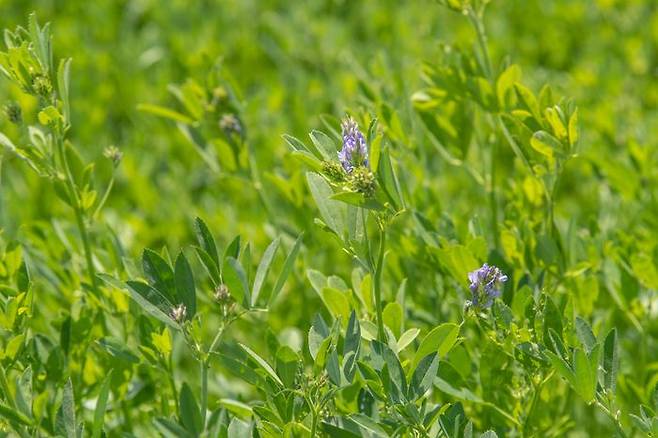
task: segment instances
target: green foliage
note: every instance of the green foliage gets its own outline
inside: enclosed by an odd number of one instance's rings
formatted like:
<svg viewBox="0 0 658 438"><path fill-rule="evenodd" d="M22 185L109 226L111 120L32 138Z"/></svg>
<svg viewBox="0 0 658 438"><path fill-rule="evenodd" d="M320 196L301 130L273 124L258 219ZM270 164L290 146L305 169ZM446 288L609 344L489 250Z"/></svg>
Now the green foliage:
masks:
<svg viewBox="0 0 658 438"><path fill-rule="evenodd" d="M157 2L10 2L3 6L0 60L0 434L4 436L331 437L471 437L658 436L658 365L655 315L658 272L657 69L658 9L648 0L577 2L442 0L431 2L363 2L314 0L294 5L276 0L212 2L197 8L176 0L165 7Z"/></svg>

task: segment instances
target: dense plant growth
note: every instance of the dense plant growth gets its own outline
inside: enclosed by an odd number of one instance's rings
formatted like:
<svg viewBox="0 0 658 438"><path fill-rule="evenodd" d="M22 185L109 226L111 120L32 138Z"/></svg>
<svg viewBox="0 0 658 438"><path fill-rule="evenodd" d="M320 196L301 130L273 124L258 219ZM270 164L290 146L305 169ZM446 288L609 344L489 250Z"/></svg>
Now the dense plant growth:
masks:
<svg viewBox="0 0 658 438"><path fill-rule="evenodd" d="M341 437L466 437L658 436L658 355L655 342L658 281L658 149L655 135L658 61L658 8L650 1L549 2L469 0L348 2L316 0L293 5L274 1L190 5L172 0L169 9L147 1L10 5L0 22L5 28L0 64L4 116L0 122L0 425L2 436Z"/></svg>

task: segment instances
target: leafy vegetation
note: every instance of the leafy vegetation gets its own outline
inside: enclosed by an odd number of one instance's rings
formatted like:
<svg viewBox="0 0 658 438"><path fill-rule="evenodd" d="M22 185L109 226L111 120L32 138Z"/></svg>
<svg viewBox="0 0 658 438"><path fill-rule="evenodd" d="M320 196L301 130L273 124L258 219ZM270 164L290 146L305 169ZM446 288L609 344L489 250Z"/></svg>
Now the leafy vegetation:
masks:
<svg viewBox="0 0 658 438"><path fill-rule="evenodd" d="M8 2L0 20L5 29L0 59L0 329L0 432L3 436L332 437L467 437L658 436L658 359L656 313L658 293L658 84L658 8L649 0L552 1L420 0L414 2L314 0L293 5L279 1L167 2L125 0L121 2Z"/></svg>

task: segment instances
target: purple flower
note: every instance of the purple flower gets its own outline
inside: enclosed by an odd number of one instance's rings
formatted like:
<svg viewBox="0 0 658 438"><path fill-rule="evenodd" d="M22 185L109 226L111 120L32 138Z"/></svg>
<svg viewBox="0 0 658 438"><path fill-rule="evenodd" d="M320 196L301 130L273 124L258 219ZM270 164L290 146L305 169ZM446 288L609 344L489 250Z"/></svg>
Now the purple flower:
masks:
<svg viewBox="0 0 658 438"><path fill-rule="evenodd" d="M343 143L342 149L338 153L338 158L346 172L350 172L355 168L361 166L368 167L368 151L366 141L363 135L360 131L356 122L353 118L348 117L341 123Z"/></svg>
<svg viewBox="0 0 658 438"><path fill-rule="evenodd" d="M487 308L492 306L494 299L500 296L502 291L502 284L508 280L508 276L503 273L500 269L494 266L489 266L486 262L482 267L468 274L468 279L470 283L469 288L472 294L472 299L470 303L473 307L480 307Z"/></svg>

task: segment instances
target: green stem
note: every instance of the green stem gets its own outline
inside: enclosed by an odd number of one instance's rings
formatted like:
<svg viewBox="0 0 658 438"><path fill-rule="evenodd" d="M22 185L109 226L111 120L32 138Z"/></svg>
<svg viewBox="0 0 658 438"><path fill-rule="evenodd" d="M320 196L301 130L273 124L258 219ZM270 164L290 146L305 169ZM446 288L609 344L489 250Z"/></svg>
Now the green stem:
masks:
<svg viewBox="0 0 658 438"><path fill-rule="evenodd" d="M315 438L316 437L318 421L318 414L316 410L312 410L312 419L311 434L311 438Z"/></svg>
<svg viewBox="0 0 658 438"><path fill-rule="evenodd" d="M69 194L69 198L76 217L76 222L83 244L89 279L94 292L97 292L97 281L95 271L93 264L93 257L87 229L84 220L84 212L80 200L79 194L75 185L74 179L71 172L66 153L64 149L63 139L55 133L57 138L56 143L61 162L65 172L65 179Z"/></svg>
<svg viewBox="0 0 658 438"><path fill-rule="evenodd" d="M168 359L168 380L171 387L172 393L174 399L174 403L176 411L180 413L178 395L175 382L175 378L173 372L173 365L171 356L171 352Z"/></svg>
<svg viewBox="0 0 658 438"><path fill-rule="evenodd" d="M5 396L5 398L10 407L15 409L16 405L12 394L9 388L4 368L0 365L0 386Z"/></svg>
<svg viewBox="0 0 658 438"><path fill-rule="evenodd" d="M381 342L385 342L385 334L383 320L381 290L381 280L383 268L386 240L386 234L384 228L380 225L380 237L378 257L375 269L373 286L377 317L378 331L378 340Z"/></svg>
<svg viewBox="0 0 658 438"><path fill-rule="evenodd" d="M491 222L491 231L493 236L495 248L499 248L498 217L497 206L495 176L495 167L496 148L497 142L494 141L491 145L490 168L489 194Z"/></svg>
<svg viewBox="0 0 658 438"><path fill-rule="evenodd" d="M208 376L209 362L207 358L206 360L201 363L201 411L202 425L202 429L205 430L208 399Z"/></svg>
<svg viewBox="0 0 658 438"><path fill-rule="evenodd" d="M626 438L627 436L623 429L618 417L611 412L609 408L604 405L598 400L596 400L595 405L614 422L617 431L622 438Z"/></svg>
<svg viewBox="0 0 658 438"><path fill-rule="evenodd" d="M471 22L476 32L482 56L483 68L488 79L491 80L493 72L487 43L487 39L481 14L478 14L471 6L467 10L467 15Z"/></svg>
<svg viewBox="0 0 658 438"><path fill-rule="evenodd" d="M210 354L215 350L227 328L234 322L249 311L245 310L229 319L221 326L208 349L204 359L200 361L201 371L201 413L203 428L205 431L207 414L208 396L208 371L210 367Z"/></svg>

